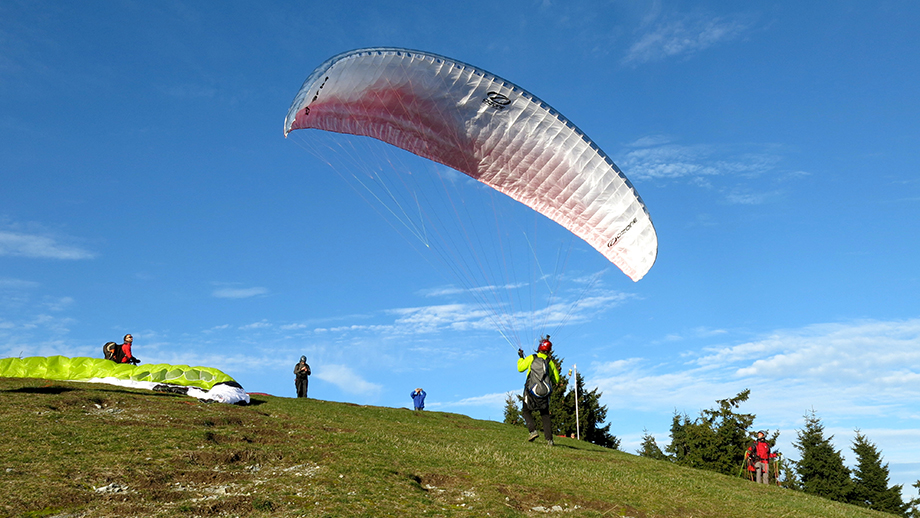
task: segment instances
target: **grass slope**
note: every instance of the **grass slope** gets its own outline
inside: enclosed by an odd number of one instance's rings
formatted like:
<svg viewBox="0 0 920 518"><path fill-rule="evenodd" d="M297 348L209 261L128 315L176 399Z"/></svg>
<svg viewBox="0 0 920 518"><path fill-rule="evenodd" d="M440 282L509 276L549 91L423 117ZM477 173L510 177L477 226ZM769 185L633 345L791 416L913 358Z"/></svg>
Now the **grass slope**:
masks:
<svg viewBox="0 0 920 518"><path fill-rule="evenodd" d="M875 517L891 516L713 473L688 469L568 439L557 439L555 447L526 442L524 429L450 413L430 412L254 395L250 407L208 404L183 396L91 384L0 378L0 516L114 517L143 516L460 516L751 517Z"/></svg>

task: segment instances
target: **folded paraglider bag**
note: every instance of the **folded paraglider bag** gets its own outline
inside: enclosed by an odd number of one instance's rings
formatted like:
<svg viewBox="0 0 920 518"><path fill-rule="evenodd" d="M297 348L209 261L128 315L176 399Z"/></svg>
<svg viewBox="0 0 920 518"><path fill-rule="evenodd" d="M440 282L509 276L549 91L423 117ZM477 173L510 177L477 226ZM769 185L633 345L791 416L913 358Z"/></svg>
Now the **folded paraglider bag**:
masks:
<svg viewBox="0 0 920 518"><path fill-rule="evenodd" d="M103 352L105 360L110 360L115 361L115 351L117 344L114 342L106 342L103 347Z"/></svg>

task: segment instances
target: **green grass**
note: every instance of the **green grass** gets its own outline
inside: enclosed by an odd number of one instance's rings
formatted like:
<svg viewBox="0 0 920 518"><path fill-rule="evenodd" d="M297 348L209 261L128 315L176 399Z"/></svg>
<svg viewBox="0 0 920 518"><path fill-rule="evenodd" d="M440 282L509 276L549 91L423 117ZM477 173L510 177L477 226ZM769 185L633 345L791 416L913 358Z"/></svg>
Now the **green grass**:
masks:
<svg viewBox="0 0 920 518"><path fill-rule="evenodd" d="M250 407L203 403L184 396L90 384L0 378L0 516L116 517L133 516L341 516L405 517L472 516L739 517L881 517L886 515L736 478L681 467L560 437L553 448L525 441L527 431L496 422L475 420L463 415L254 395Z"/></svg>

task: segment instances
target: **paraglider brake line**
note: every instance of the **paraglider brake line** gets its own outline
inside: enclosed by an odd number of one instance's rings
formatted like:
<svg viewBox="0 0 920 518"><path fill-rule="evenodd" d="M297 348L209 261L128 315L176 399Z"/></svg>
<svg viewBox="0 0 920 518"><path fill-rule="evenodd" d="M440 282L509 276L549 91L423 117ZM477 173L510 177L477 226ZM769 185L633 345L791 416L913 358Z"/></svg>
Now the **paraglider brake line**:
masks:
<svg viewBox="0 0 920 518"><path fill-rule="evenodd" d="M526 232L522 232L527 242L533 256L538 269L540 272L540 277L544 282L549 290L551 294L554 294L554 290L549 284L546 280L546 276L543 270L538 257L534 248Z"/></svg>

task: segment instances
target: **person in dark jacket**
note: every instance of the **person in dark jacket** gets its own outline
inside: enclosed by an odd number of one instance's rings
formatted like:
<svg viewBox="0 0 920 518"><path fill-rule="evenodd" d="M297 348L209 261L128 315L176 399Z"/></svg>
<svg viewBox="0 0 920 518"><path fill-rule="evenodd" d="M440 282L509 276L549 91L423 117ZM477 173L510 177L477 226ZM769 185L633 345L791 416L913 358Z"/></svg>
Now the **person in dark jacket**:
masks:
<svg viewBox="0 0 920 518"><path fill-rule="evenodd" d="M310 367L306 362L306 356L301 356L300 362L296 364L294 368L295 380L295 385L298 398L307 398L308 386L308 378L311 373Z"/></svg>

